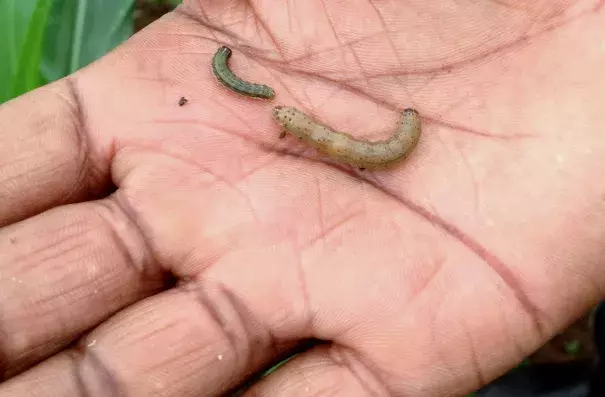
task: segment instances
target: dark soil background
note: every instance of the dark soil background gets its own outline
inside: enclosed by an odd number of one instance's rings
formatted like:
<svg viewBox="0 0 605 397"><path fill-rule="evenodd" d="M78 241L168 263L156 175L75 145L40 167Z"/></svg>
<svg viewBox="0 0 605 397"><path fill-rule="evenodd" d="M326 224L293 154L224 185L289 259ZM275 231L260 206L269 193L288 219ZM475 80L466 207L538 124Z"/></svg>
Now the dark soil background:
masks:
<svg viewBox="0 0 605 397"><path fill-rule="evenodd" d="M174 8L174 6L167 1L137 0L137 7L135 11L135 32L140 30Z"/></svg>
<svg viewBox="0 0 605 397"><path fill-rule="evenodd" d="M596 349L593 339L591 319L590 312L588 314L573 324L563 332L551 340L530 357L528 359L528 363L559 363L577 360L596 360ZM138 31L143 28L174 8L169 2L154 0L137 0L137 8L135 12L135 29Z"/></svg>

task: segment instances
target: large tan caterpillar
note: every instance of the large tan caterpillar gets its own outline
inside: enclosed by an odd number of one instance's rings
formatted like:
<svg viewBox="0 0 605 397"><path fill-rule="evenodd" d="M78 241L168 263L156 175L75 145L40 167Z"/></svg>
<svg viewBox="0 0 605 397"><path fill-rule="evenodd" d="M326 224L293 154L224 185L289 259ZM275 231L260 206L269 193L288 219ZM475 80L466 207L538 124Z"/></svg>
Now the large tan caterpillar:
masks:
<svg viewBox="0 0 605 397"><path fill-rule="evenodd" d="M395 132L388 140L378 141L367 141L359 140L346 133L334 131L328 127L315 122L301 111L293 107L276 106L273 110L273 114L278 123L287 131L304 142L335 159L363 169L379 169L388 167L408 156L416 146L421 132L421 120L417 111L410 108L404 110Z"/></svg>

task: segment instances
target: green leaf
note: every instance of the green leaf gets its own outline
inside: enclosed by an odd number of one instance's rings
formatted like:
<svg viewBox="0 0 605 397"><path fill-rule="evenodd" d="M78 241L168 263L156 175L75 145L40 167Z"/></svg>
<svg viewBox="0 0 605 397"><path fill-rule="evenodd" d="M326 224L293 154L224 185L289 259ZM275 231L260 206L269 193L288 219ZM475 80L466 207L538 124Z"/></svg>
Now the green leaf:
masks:
<svg viewBox="0 0 605 397"><path fill-rule="evenodd" d="M0 42L0 103L20 94L22 90L26 90L32 80L38 80L39 76L32 72L39 59L40 50L39 45L42 32L39 30L44 28L45 21L48 16L48 1L28 0L0 0ZM28 80L18 82L17 78ZM15 76L19 73L20 77Z"/></svg>
<svg viewBox="0 0 605 397"><path fill-rule="evenodd" d="M45 83L39 71L39 66L42 55L42 45L44 38L44 33L52 2L52 0L38 0L29 22L26 34L20 49L20 55L18 59L17 69L14 74L11 95L13 97L32 90Z"/></svg>
<svg viewBox="0 0 605 397"><path fill-rule="evenodd" d="M269 375L269 374L273 372L280 367L285 364L290 360L296 356L298 355L296 354L295 354L281 361L275 365L264 372L262 376L264 377Z"/></svg>
<svg viewBox="0 0 605 397"><path fill-rule="evenodd" d="M55 0L47 28L44 46L44 59L41 67L43 75L51 82L72 73L101 57L129 38L134 33L134 16L135 0L78 0L74 8L74 0Z"/></svg>
<svg viewBox="0 0 605 397"><path fill-rule="evenodd" d="M575 356L581 351L581 342L578 340L573 340L566 342L564 345L564 349L568 355Z"/></svg>
<svg viewBox="0 0 605 397"><path fill-rule="evenodd" d="M72 43L72 39L76 16L77 7L71 2L60 0L55 0L49 18L47 22L46 33L43 50L44 56L40 66L43 75L49 81L55 81L69 74L69 61L71 57Z"/></svg>

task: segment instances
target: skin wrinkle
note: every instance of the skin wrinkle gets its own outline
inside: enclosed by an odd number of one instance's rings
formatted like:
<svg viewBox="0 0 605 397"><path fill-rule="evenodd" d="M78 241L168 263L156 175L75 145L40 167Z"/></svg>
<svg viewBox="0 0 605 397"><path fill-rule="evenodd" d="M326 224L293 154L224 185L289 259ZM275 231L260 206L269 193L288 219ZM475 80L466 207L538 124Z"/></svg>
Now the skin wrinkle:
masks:
<svg viewBox="0 0 605 397"><path fill-rule="evenodd" d="M249 6L253 16L258 23L254 25L259 26L264 30L275 47L276 50L283 59L284 55L282 51L276 36L274 34L266 23L261 17L261 15L258 11L254 6L250 0L245 0L245 4ZM260 32L258 35L260 36Z"/></svg>
<svg viewBox="0 0 605 397"><path fill-rule="evenodd" d="M239 36L235 34L230 30L221 25L217 25L210 23L210 19L203 8L198 2L194 2L199 6L197 12L193 11L190 11L188 6L191 2L184 3L172 12L179 15L204 27L213 35L214 40L217 44L221 42L216 36L216 32L222 34L236 42L240 40ZM205 38L211 40L213 39Z"/></svg>
<svg viewBox="0 0 605 397"><path fill-rule="evenodd" d="M5 323L3 310L1 305L0 307L0 384L7 379L10 360L9 359L9 354L7 344L8 337L3 324Z"/></svg>
<svg viewBox="0 0 605 397"><path fill-rule="evenodd" d="M279 82L281 86L286 92L291 99L294 100L297 105L303 106L302 102L297 99L297 95L294 94L284 81L279 75L280 74L274 74L273 77ZM309 96L308 91L303 89L302 94L305 98L307 103L309 104L313 102ZM269 70L267 66L264 67L268 70Z"/></svg>
<svg viewBox="0 0 605 397"><path fill-rule="evenodd" d="M428 289L429 286L439 273L443 267L444 263L445 263L446 259L442 257L441 259L435 260L435 266L431 266L432 272L425 277L422 282L415 285L413 290L411 290L412 293L407 304L408 306L412 304L417 297L421 295L423 291Z"/></svg>
<svg viewBox="0 0 605 397"><path fill-rule="evenodd" d="M29 251L11 258L13 264L18 265L31 259L32 256L40 255L49 249L50 246L56 246L61 244L62 242L70 240L83 233L90 231L89 229L83 231L79 230L77 226L84 225L87 223L83 220L69 224L74 230L74 232L63 236L62 240L55 243L45 245ZM56 255L51 256L42 257L40 263L56 257ZM58 230L52 230L49 232L58 232ZM66 252L65 250L61 252Z"/></svg>
<svg viewBox="0 0 605 397"><path fill-rule="evenodd" d="M282 156L287 155L297 158L306 158L299 153L288 149L281 149L277 148L272 144L267 144L254 138L247 134L240 134L234 130L228 129L223 125L211 125L204 123L203 125L217 130L221 130L228 133L232 136L240 139L247 143L251 144L260 151L266 154L275 154L280 156L275 156L277 161ZM192 159L183 156L179 154L170 152L165 149L160 150L156 147L150 147L142 145L132 145L128 148L138 148L147 150L160 152L165 155L177 159L202 170L208 173L210 173L209 169L203 167ZM217 180L227 183L227 181L211 173ZM154 122L167 123L170 121L162 120L154 120ZM175 124L178 124L178 120L175 120ZM197 120L192 120L193 122Z"/></svg>
<svg viewBox="0 0 605 397"><path fill-rule="evenodd" d="M235 388L233 392L226 393L225 396L234 397L239 397L246 396L244 397L256 396L257 391L256 384L262 381L264 373L275 365L295 355L307 352L318 346L326 345L323 341L315 339L307 339L294 344L290 343L289 346L294 346L284 350L283 353L279 354L272 362L249 376Z"/></svg>
<svg viewBox="0 0 605 397"><path fill-rule="evenodd" d="M191 282L184 287L183 291L194 293L195 299L207 312L222 331L230 346L238 367L248 370L258 364L259 358L254 356L260 354L260 358L276 355L280 350L275 338L270 332L268 328L254 317L248 307L231 291L221 284L216 285L217 289L216 296L212 297L206 293L203 282ZM228 302L226 310L221 308Z"/></svg>
<svg viewBox="0 0 605 397"><path fill-rule="evenodd" d="M268 158L267 162L260 164L256 168L251 168L245 172L243 170L240 174L240 180L243 181L248 179L257 174L256 173L269 167L274 165L281 160L280 156L274 155ZM273 154L277 154L270 150L266 150L264 153ZM248 198L250 202L250 207L253 208L252 201Z"/></svg>
<svg viewBox="0 0 605 397"><path fill-rule="evenodd" d="M183 254L179 261L182 267L186 268L189 267L192 260L195 261L197 257L197 251L195 246L192 246L188 251ZM211 267L213 263L218 263L228 252L229 248L225 247L224 249L219 252L215 252L212 256L211 263L206 266ZM186 283L190 281L191 275L187 274L177 274L175 277L177 287L182 283Z"/></svg>
<svg viewBox="0 0 605 397"><path fill-rule="evenodd" d="M437 79L437 74L433 74L426 77L422 83L417 87L415 91L410 93L411 96L416 96L418 93L423 91ZM399 82L400 76L396 76L397 81ZM446 109L451 110L451 109L446 108ZM470 92L468 95L470 96Z"/></svg>
<svg viewBox="0 0 605 397"><path fill-rule="evenodd" d="M143 253L143 259L141 263L137 264L134 255L131 251L128 246L123 240L120 235L112 225L113 223L108 220L105 215L97 211L97 215L105 222L113 241L113 246L117 247L124 257L127 264L136 274L139 274L145 278L154 272L149 271L154 264L155 263L148 259L149 247L144 245L136 247ZM118 205L117 201L99 201L99 206L109 211L112 216L118 215L126 218L131 233L140 233L140 229L132 226L131 220L121 209ZM143 241L144 237L140 235L141 239L132 238L132 242L138 240ZM116 211L117 208L121 211Z"/></svg>
<svg viewBox="0 0 605 397"><path fill-rule="evenodd" d="M338 229L344 225L355 219L363 214L362 212L353 212L355 213L349 214L328 227L320 220L321 230L318 235L313 238L302 247L304 249L308 249L312 247L315 243L321 239L325 245L325 241L330 234Z"/></svg>
<svg viewBox="0 0 605 397"><path fill-rule="evenodd" d="M245 363L246 368L253 368L257 361L254 356L254 352L263 352L263 355L272 357L277 355L279 351L277 339L271 333L270 328L253 316L251 311L241 298L240 298L230 290L221 285L221 291L237 315L241 326L248 338L248 344L249 348ZM267 349L270 353L266 354Z"/></svg>
<svg viewBox="0 0 605 397"><path fill-rule="evenodd" d="M435 117L427 116L427 113L422 113L421 119L423 120L423 124L428 121L439 126L447 127L454 130L472 135L493 139L509 141L510 140L515 140L532 137L532 135L526 134L498 135L492 133L488 131L486 132L476 130L466 126L449 123ZM349 85L344 85L338 82L338 80L334 80L332 81L341 87L346 89L346 91L360 96L365 99L369 99L373 101L378 105L380 105L390 110L400 112L400 106L394 105L387 101L372 96L359 88ZM314 113L310 113L311 117Z"/></svg>
<svg viewBox="0 0 605 397"><path fill-rule="evenodd" d="M404 69L404 65L400 56L393 41L384 19L378 8L374 3L374 1L370 0L369 2L379 18L384 29L383 33L384 33L388 40L397 59L400 69ZM403 89L409 98L413 98L414 95L410 92L407 84L402 84ZM371 78L363 70L362 73L364 75L366 84L371 85L370 80ZM354 43L346 46L355 54ZM359 63L358 56L354 55L358 62ZM413 99L411 102L414 103Z"/></svg>
<svg viewBox="0 0 605 397"><path fill-rule="evenodd" d="M346 369L358 383L367 394L367 396L378 397L386 395L389 396L392 394L387 388L381 380L377 372L377 368L370 368L370 365L353 349L338 344L329 346L327 356L335 366ZM371 377L370 381L366 380L354 364L357 363L365 370L365 373ZM381 387L381 393L376 393L375 389L371 387L370 382L377 387Z"/></svg>
<svg viewBox="0 0 605 397"><path fill-rule="evenodd" d="M253 129L251 125L242 117L230 107L225 105L219 102L219 106L220 106L233 116L233 117L241 122L243 126L245 126L247 130L252 131ZM242 192L240 192L244 198L247 202L250 208L253 213L253 216L258 225L259 222L257 218L253 210L252 204L249 198ZM216 128L218 131L229 132L224 126L220 126L220 128ZM241 137L241 134L235 134L233 129L231 132L231 136ZM247 141L246 139L245 143L254 142L253 140ZM242 168L240 163L240 175ZM244 178L242 177L239 179L241 180ZM235 186L231 187L235 189Z"/></svg>
<svg viewBox="0 0 605 397"><path fill-rule="evenodd" d="M291 99L292 97L297 104L302 106L302 103L297 99L295 98L297 97L291 90L283 80L278 74L275 74L274 77L280 84L281 88L283 88ZM308 102L306 103L312 103L312 102L306 91L304 89L303 94Z"/></svg>
<svg viewBox="0 0 605 397"><path fill-rule="evenodd" d="M422 117L423 120L427 120L436 124L440 126L461 132L484 138L488 138L493 140L510 141L515 141L523 139L535 138L530 134L523 133L504 135L497 135L490 132L489 131L483 132L479 130L472 129L469 127L448 122L441 120L442 119L433 118L424 114Z"/></svg>
<svg viewBox="0 0 605 397"><path fill-rule="evenodd" d="M102 390L105 392L104 395L114 397L127 397L126 389L115 376L103 363L94 351L85 344L79 344L77 348L73 350L76 355L74 359L76 368L75 372L76 382L78 384L83 396L89 396L94 397L99 396L96 391ZM101 385L100 389L90 385L91 381ZM87 363L93 370L84 370ZM87 374L98 379L87 379Z"/></svg>
<svg viewBox="0 0 605 397"><path fill-rule="evenodd" d="M445 106L440 108L439 113L443 116L447 116L451 112L455 112L459 107L461 105L465 104L471 100L475 100L475 94L470 90L456 100L449 103ZM427 79L427 83L422 85L422 86L418 91L424 90L428 85L434 81L434 77L433 78ZM488 107L484 101L481 101L480 105L485 108ZM477 84L482 90L486 87L482 84Z"/></svg>
<svg viewBox="0 0 605 397"><path fill-rule="evenodd" d="M89 193L95 184L91 183L86 179L91 169L91 165L89 162L90 155L88 137L84 130L85 128L83 112L79 96L78 96L71 78L66 78L65 82L72 99L73 103L63 96L51 90L50 91L64 103L71 117L69 118L78 141L78 154L75 159L77 172L77 175L70 191L66 193L66 198L69 202L71 197L77 197L80 189Z"/></svg>
<svg viewBox="0 0 605 397"><path fill-rule="evenodd" d="M212 172L209 168L204 167L193 159L179 154L168 151L164 148L160 149L155 146L151 146L128 144L125 148L132 149L137 149L150 152L158 153L172 159L178 160L211 176L214 178L213 183L221 182L231 189L244 199L248 205L250 213L256 224L260 224L260 222L249 197L235 184L242 179L233 182ZM216 126L214 128L231 134L236 137L244 139L247 142L255 142L251 139L247 139L247 136L230 131L224 128L224 126Z"/></svg>
<svg viewBox="0 0 605 397"><path fill-rule="evenodd" d="M445 72L449 73L483 61L487 58L500 54L505 51L514 51L526 44L528 40L533 39L554 31L559 28L563 27L568 23L573 22L580 18L594 15L595 9L585 11L567 19L561 21L550 26L547 26L531 35L521 35L514 40L496 47L489 49L482 53L457 61L450 62L440 66L415 69L409 69L399 72L395 70L382 73L378 73L366 76L369 78L390 77L404 75L410 76L417 75L428 75L436 73ZM261 60L274 64L281 63L286 66L302 60L321 55L336 50L341 49L341 45L318 50L313 52L309 52L301 56L278 62L265 58ZM341 44L348 45L354 42L359 43L369 38L375 37L378 33L375 33ZM295 69L288 69L288 72L305 72ZM397 33L397 30L392 33Z"/></svg>
<svg viewBox="0 0 605 397"><path fill-rule="evenodd" d="M520 359L527 356L529 352L521 345L519 340L515 336L516 333L518 333L518 326L515 322L511 324L508 320L508 317L498 305L497 315L499 315L502 325L508 327L507 332L503 332L502 335L508 340L502 345L508 345L514 347L514 353L511 354L516 354Z"/></svg>
<svg viewBox="0 0 605 397"><path fill-rule="evenodd" d="M494 3L502 6L506 8L510 9L526 11L528 10L518 5L515 5L511 4L504 0L489 0Z"/></svg>
<svg viewBox="0 0 605 397"><path fill-rule="evenodd" d="M546 27L542 30L530 35L525 34L512 41L490 49L482 53L468 58L442 65L443 66L414 69L410 69L403 71L391 71L383 73L377 73L370 76L371 78L382 77L389 77L401 75L411 76L445 72L450 73L467 67L495 56L507 51L514 51L529 45L531 39L535 39L563 27L568 23L573 22L577 19L585 16L592 12L584 12L574 17Z"/></svg>
<svg viewBox="0 0 605 397"><path fill-rule="evenodd" d="M118 208L120 208L122 212L129 220L135 231L142 237L141 240L143 243L143 250L148 254L144 255L149 258L151 264L160 268L165 272L169 273L167 279L175 279L174 274L164 267L158 259L156 254L149 242L149 236L145 233L143 225L140 224L140 218L135 210L127 199L117 192L116 194L112 196Z"/></svg>
<svg viewBox="0 0 605 397"><path fill-rule="evenodd" d="M288 23L289 31L291 32L296 31L292 26L292 22L293 20L297 22L297 25L298 31L303 31L301 23L301 21L297 19L292 17L294 14L291 9L291 8L290 4L294 4L294 2L290 1L285 1L287 10L288 19Z"/></svg>
<svg viewBox="0 0 605 397"><path fill-rule="evenodd" d="M485 378L482 373L476 353L472 344L471 336L467 330L466 323L462 328L463 329L468 339L468 348L471 355L470 359L466 361L466 365L470 365L474 370L476 376L474 389L477 389L485 384ZM446 366L450 373L454 373L454 368L448 363L449 361L442 351L440 349L436 349L436 353L440 358L442 363ZM435 335L435 331L438 327L435 326L434 316L432 316L431 327L430 326L431 334L430 332L431 345L438 346L437 340L439 339ZM436 314L439 310L434 310Z"/></svg>
<svg viewBox="0 0 605 397"><path fill-rule="evenodd" d="M321 57L330 56L330 53L335 51L342 52L342 46L350 47L369 39L373 39L385 33L386 32L381 31L366 34L357 38L353 38L343 42L342 45L331 47L327 47L316 50L312 52L308 51L306 54L288 59L283 59L280 61L263 58L263 61L271 62L279 66L290 66L295 63L304 61L316 57ZM340 71L322 71L322 76L326 73L331 73L339 75L343 72ZM299 70L292 68L291 70L295 72ZM399 31L388 32L391 33L398 33Z"/></svg>
<svg viewBox="0 0 605 397"><path fill-rule="evenodd" d="M480 201L478 188L479 184L476 177L468 158L464 156L463 152L456 142L452 145L458 153L464 167L467 170L470 181L470 185L472 188L472 209L474 214L479 213L479 205ZM444 149L445 147L447 151L447 145L444 144ZM439 140L443 143L441 139Z"/></svg>
<svg viewBox="0 0 605 397"><path fill-rule="evenodd" d="M111 182L104 183L100 181L111 181L108 177L111 163L113 159L108 157L105 169L103 170L91 161L93 154L91 150L90 135L88 132L86 116L82 104L82 100L74 77L70 76L64 79L69 92L74 102L72 105L68 98L58 95L67 104L73 115L73 124L78 137L80 157L78 171L79 169L77 182L82 184L86 192L92 193L92 197L101 196L111 188ZM93 176L95 180L90 180L89 176Z"/></svg>
<svg viewBox="0 0 605 397"><path fill-rule="evenodd" d="M219 107L220 106L227 112L232 116L241 122L243 126L245 126L249 131L253 130L252 126L237 112L230 107L220 102L218 102ZM221 129L225 132L227 130Z"/></svg>
<svg viewBox="0 0 605 397"><path fill-rule="evenodd" d="M63 166L59 164L55 165L49 170L45 164L37 164L34 166L31 165L32 156L28 153L24 154L14 158L10 163L0 164L0 174L6 174L5 169L18 169L20 166L25 165L24 169L19 172L12 171L10 176L4 176L2 180L3 184L15 186L19 184L18 180L26 177L30 174L38 174L40 170L44 169L51 171L60 170ZM0 198L8 197L7 193L3 191L0 191Z"/></svg>
<svg viewBox="0 0 605 397"><path fill-rule="evenodd" d="M332 19L329 14L325 1L321 0L320 1L324 9L325 15L329 23L328 24L333 33L334 37L338 43L340 48L349 48L358 66L360 72L362 76L364 76L366 85L369 85L369 81L365 70L364 69L356 52L352 46L345 45L341 41L334 25Z"/></svg>
<svg viewBox="0 0 605 397"><path fill-rule="evenodd" d="M537 335L541 339L545 339L547 327L542 321L546 319L544 313L532 302L526 293L522 288L518 280L506 264L499 259L496 255L485 248L478 241L466 234L454 224L449 223L437 215L428 211L423 207L402 196L398 196L387 189L379 186L370 180L365 180L371 185L421 217L438 229L443 231L466 247L470 250L493 270L504 281L514 294L524 311L529 315Z"/></svg>
<svg viewBox="0 0 605 397"><path fill-rule="evenodd" d="M377 6L374 1L369 1L369 3L374 10L377 16L378 17L383 28L383 33L386 37L389 42L392 49L398 61L399 67L403 69L403 63L398 52L395 44L391 36L386 23L382 14Z"/></svg>
<svg viewBox="0 0 605 397"><path fill-rule="evenodd" d="M296 255L296 269L298 276L300 293L303 303L302 314L303 312L303 319L302 323L305 324L301 329L301 335L308 335L311 337L317 337L315 332L315 313L311 311L309 289L307 285L304 269L302 263L302 259L301 255Z"/></svg>
<svg viewBox="0 0 605 397"><path fill-rule="evenodd" d="M38 258L38 262L31 262L33 266L39 266L45 263L62 258L68 256L67 254L71 252L77 252L84 251L81 249L89 246L89 242L84 241L80 241L76 238L72 240L79 241L75 244L72 244L65 247L63 243L69 242L72 238L65 238L55 244L49 245L39 250L40 254L46 253L46 255L42 255ZM74 234L75 236L88 232L89 231L80 231L80 233L76 232ZM27 253L22 257L25 262L29 259ZM47 253L47 251L51 251Z"/></svg>
<svg viewBox="0 0 605 397"><path fill-rule="evenodd" d="M78 396L83 397L91 397L83 381L83 375L80 369L80 363L82 359L82 353L78 351L78 347L66 352L67 357L69 357L71 364L71 369L72 377L78 391Z"/></svg>
<svg viewBox="0 0 605 397"><path fill-rule="evenodd" d="M162 334L166 333L172 329L175 329L179 327L178 321L172 321L171 323L166 323L160 327L154 327L153 330L147 332L142 336L137 339L137 343L144 342L151 340L155 337ZM151 372L156 372L161 369L167 367L168 365L176 360L176 357L171 356L167 356L162 359L158 359L154 361L153 365L146 366L146 369ZM195 350L191 348L188 351L189 354ZM179 374L182 376L185 374Z"/></svg>
<svg viewBox="0 0 605 397"><path fill-rule="evenodd" d="M595 296L600 297L605 296L605 287L600 286L596 281L595 279L591 277L590 277L585 278L585 279L589 286L592 287L592 291L596 291Z"/></svg>
<svg viewBox="0 0 605 397"><path fill-rule="evenodd" d="M317 198L318 209L317 214L317 219L320 229L318 235L318 237L313 240L317 241L321 240L324 249L325 251L325 246L327 234L326 236L327 229L324 220L323 203L319 178L314 174L313 179L315 183Z"/></svg>
<svg viewBox="0 0 605 397"><path fill-rule="evenodd" d="M78 350L77 346L72 349L66 352L66 356L69 358L71 366L70 365L71 373L71 378L73 378L78 392L77 396L73 397L90 397L90 394L89 394L85 384L83 382L83 377L80 371L79 361L81 360L81 354Z"/></svg>
<svg viewBox="0 0 605 397"><path fill-rule="evenodd" d="M428 331L428 338L430 341L429 345L437 347L441 345L438 343L439 339L437 335L437 331L440 327L436 326L437 318L442 311L442 308L444 304L445 298L443 295L436 304L431 308L433 308L432 312L428 318L429 324L427 327ZM441 363L451 370L451 366L448 362L447 358L441 348L435 348L434 352L440 360Z"/></svg>
<svg viewBox="0 0 605 397"><path fill-rule="evenodd" d="M255 31L256 36L261 37L261 29L266 28L260 19L260 15L256 11L251 1L247 0L243 0L241 1L243 9L242 16L243 14L242 25L242 31L246 31L248 25L248 21L252 21L250 23ZM276 44L274 40L270 37L274 45ZM249 19L248 15L253 16Z"/></svg>
<svg viewBox="0 0 605 397"><path fill-rule="evenodd" d="M484 376L476 350L473 344L473 339L471 335L468 330L468 327L466 326L462 327L466 335L468 342L467 344L471 355L470 363L477 377L476 383L473 388L477 389L488 383L486 376ZM463 319L460 321L464 321Z"/></svg>
<svg viewBox="0 0 605 397"><path fill-rule="evenodd" d="M47 341L29 345L27 353L19 357L19 360L12 360L10 363L10 367L7 366L6 371L4 375L6 379L10 379L25 372L33 365L40 361L40 357L48 357L50 353L54 352L58 346L63 346L68 344L73 341L73 338L67 337L61 337L51 341Z"/></svg>
<svg viewBox="0 0 605 397"><path fill-rule="evenodd" d="M216 306L205 292L201 283L193 283L194 287L195 301L203 308L204 308L220 329L231 347L232 352L236 358L236 362L241 362L241 358L239 357L238 342L238 337L232 327L228 327L229 321L215 306ZM190 290L189 284L186 284L184 291ZM240 317L239 326L242 327L242 321Z"/></svg>

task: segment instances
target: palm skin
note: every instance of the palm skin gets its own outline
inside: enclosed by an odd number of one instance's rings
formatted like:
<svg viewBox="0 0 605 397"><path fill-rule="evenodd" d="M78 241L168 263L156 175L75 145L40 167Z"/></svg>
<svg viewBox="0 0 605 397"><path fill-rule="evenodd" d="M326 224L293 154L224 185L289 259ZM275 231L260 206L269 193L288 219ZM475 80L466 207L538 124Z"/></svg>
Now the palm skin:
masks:
<svg viewBox="0 0 605 397"><path fill-rule="evenodd" d="M250 396L340 395L347 396L459 396L480 386L514 365L601 298L605 277L599 270L605 256L605 189L600 170L605 166L603 48L598 38L605 33L605 12L600 1L446 3L442 2L299 1L289 3L189 1L89 68L0 107L0 191L4 191L0 236L0 370L6 379L0 386L0 397L51 395L222 396L296 344L311 337L327 341L285 364L246 392ZM290 137L281 140L270 110L277 104L296 106L333 127L375 140L386 137L402 109L413 106L423 117L423 130L419 145L408 159L390 170L371 172L334 164ZM246 80L268 84L278 92L274 102L254 100L230 92L215 81L209 65L214 51L223 44L233 47L232 70Z"/></svg>

